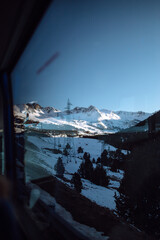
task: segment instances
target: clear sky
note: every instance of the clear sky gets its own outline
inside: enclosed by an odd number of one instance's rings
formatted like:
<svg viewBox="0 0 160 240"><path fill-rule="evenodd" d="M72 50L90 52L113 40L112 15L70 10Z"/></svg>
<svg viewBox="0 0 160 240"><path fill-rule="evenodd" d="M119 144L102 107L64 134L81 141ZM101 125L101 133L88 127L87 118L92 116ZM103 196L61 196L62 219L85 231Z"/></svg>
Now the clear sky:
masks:
<svg viewBox="0 0 160 240"><path fill-rule="evenodd" d="M136 111L140 110L152 112L160 109L160 0L56 0L51 5L36 31L18 63L12 75L13 83L13 91L15 103L25 103L31 101L36 101L43 106L52 106L64 110L68 97L74 106L82 106L86 107L93 105L101 109ZM37 70L57 52L61 54L37 75Z"/></svg>

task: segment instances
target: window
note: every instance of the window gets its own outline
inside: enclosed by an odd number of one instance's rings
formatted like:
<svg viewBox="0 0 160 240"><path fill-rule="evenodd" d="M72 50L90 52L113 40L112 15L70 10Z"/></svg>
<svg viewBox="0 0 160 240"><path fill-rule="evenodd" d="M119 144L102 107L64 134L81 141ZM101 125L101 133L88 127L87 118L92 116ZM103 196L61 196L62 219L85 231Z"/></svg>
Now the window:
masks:
<svg viewBox="0 0 160 240"><path fill-rule="evenodd" d="M3 176L4 172L4 143L3 128L3 106L2 93L0 88L0 174L2 174Z"/></svg>
<svg viewBox="0 0 160 240"><path fill-rule="evenodd" d="M92 239L117 239L117 236L137 239L160 237L159 219L160 203L160 153L159 149L160 131L159 93L160 61L160 3L156 1L139 2L109 1L69 1L60 0L52 3L42 20L12 73L15 125L16 138L24 143L25 180L26 184L33 184L41 191L39 196L46 205L54 204L56 212L80 233Z"/></svg>

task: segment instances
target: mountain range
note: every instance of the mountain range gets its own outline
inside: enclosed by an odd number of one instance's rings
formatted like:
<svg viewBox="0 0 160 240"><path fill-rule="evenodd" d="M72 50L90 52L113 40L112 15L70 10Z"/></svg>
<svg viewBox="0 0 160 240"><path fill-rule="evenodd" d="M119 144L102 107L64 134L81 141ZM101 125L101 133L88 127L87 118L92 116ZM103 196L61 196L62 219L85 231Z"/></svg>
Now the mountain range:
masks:
<svg viewBox="0 0 160 240"><path fill-rule="evenodd" d="M68 111L61 111L53 107L41 107L38 103L33 102L19 105L14 105L14 115L22 119L26 127L39 129L68 130L77 130L81 134L95 134L114 133L120 131L120 130L129 128L148 118L153 114L142 112L143 111L136 112L116 111L112 111L105 109L99 109L92 105L87 108L85 107L76 107Z"/></svg>

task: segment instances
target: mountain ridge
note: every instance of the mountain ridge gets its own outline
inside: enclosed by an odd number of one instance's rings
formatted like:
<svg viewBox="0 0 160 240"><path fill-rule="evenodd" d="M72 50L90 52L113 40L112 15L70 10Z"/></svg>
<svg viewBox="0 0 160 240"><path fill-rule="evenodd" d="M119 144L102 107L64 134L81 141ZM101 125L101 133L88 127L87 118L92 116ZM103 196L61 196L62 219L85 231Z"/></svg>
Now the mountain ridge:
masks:
<svg viewBox="0 0 160 240"><path fill-rule="evenodd" d="M67 110L61 111L54 107L43 107L37 103L33 102L34 103L29 103L17 105L14 106L14 114L23 118L24 118L24 123L27 116L31 120L40 122L41 128L48 129L56 129L77 130L82 133L98 134L107 133L112 133L131 127L148 118L151 114L140 111L136 112L118 111L112 111L105 109L101 110L92 105L88 107L76 107L70 110L69 111L69 115ZM35 127L39 129L39 123ZM26 125L26 127L33 127L33 126Z"/></svg>

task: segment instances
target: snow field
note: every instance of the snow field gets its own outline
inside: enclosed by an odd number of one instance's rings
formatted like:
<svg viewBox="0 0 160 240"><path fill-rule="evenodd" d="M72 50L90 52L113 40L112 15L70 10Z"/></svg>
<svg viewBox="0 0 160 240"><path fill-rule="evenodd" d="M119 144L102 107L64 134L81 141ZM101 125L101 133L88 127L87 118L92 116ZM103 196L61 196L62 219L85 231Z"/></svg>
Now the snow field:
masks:
<svg viewBox="0 0 160 240"><path fill-rule="evenodd" d="M25 161L28 162L32 162L33 165L39 166L45 170L46 174L51 174L55 175L54 165L56 164L58 157L62 157L64 163L65 169L65 177L70 180L73 174L78 170L80 165L82 162L83 153L79 154L77 152L78 147L82 147L85 152L89 152L91 156L91 160L95 157L95 161L100 155L102 150L102 142L95 139L81 138L73 138L51 137L47 137L27 136L26 146ZM108 188L96 185L85 179L82 179L83 188L81 194L91 200L95 202L99 205L114 210L116 206L114 196L117 192L115 188L119 188L120 181L123 177L123 170L116 173L110 171L108 167L105 167L108 175L116 180L111 180ZM51 150L56 146L61 145L60 150L63 150L67 143L69 143L71 147L70 151L70 156L67 157L61 154L54 154ZM104 147L104 149L114 151L117 149L112 146L107 144ZM27 172L28 182L34 176L30 176L29 168ZM72 187L70 183L65 183L71 187ZM96 168L96 163L92 165ZM52 149L47 151L45 148Z"/></svg>

